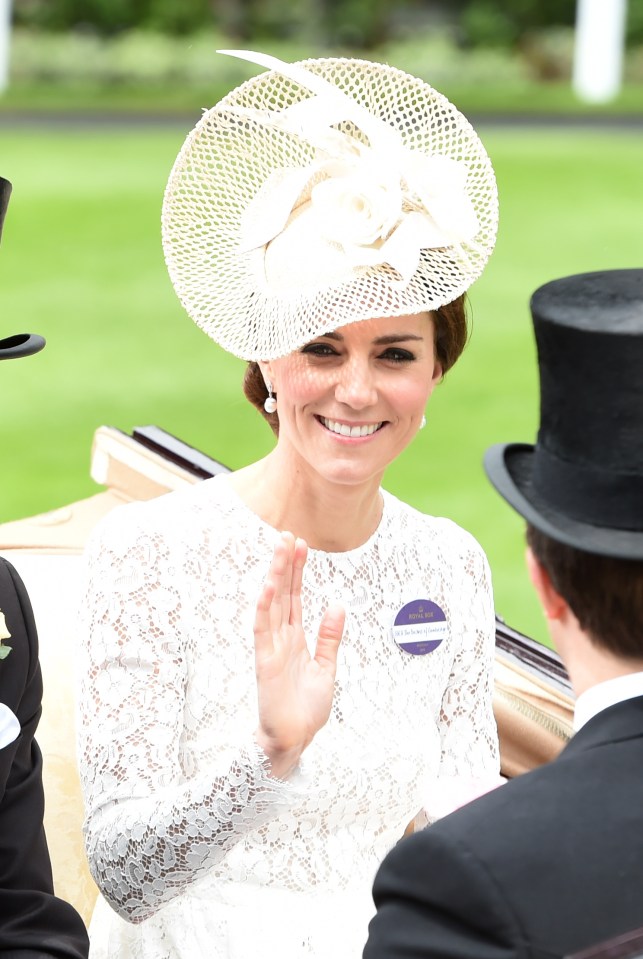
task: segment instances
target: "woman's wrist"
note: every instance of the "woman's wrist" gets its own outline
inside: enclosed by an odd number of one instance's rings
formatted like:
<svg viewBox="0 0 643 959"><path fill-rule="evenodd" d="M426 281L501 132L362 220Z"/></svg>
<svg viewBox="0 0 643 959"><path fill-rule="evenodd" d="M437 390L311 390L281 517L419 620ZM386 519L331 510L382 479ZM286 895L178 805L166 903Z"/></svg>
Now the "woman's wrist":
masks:
<svg viewBox="0 0 643 959"><path fill-rule="evenodd" d="M293 747L285 749L279 748L259 727L254 734L255 741L266 757L270 766L270 777L286 780L297 767L304 747Z"/></svg>

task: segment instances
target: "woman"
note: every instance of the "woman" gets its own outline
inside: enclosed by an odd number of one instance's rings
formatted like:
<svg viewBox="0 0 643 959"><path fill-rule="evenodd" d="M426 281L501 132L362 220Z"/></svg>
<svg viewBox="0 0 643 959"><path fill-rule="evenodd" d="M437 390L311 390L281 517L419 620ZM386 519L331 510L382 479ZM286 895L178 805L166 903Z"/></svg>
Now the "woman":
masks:
<svg viewBox="0 0 643 959"><path fill-rule="evenodd" d="M229 351L250 361L244 389L279 434L272 453L245 468L147 503L123 507L102 524L88 549L89 575L84 621L80 757L87 808L86 836L89 860L102 893L91 930L94 957L359 957L372 911L370 888L376 867L416 814L424 822L445 807L448 784L474 781L480 789L499 772L490 690L495 621L487 564L478 544L450 521L422 515L380 488L384 470L417 434L432 389L457 358L466 339L463 293L481 271L493 247L497 218L495 181L488 158L467 120L425 83L384 65L354 60L315 60L292 66L258 54L236 53L270 68L234 91L201 119L178 156L166 190L163 215L164 248L173 283L192 318Z"/></svg>

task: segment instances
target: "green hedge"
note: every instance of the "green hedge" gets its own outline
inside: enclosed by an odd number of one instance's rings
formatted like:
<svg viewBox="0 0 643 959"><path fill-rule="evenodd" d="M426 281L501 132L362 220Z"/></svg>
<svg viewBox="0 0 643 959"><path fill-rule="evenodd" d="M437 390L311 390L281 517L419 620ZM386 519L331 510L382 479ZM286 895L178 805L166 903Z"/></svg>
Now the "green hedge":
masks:
<svg viewBox="0 0 643 959"><path fill-rule="evenodd" d="M215 52L233 46L230 37L212 30L174 37L159 32L134 30L106 38L87 31L63 33L15 29L12 36L10 86L0 100L0 112L35 109L107 109L161 112L177 110L190 111L211 105L231 88L252 74L253 67ZM570 83L574 34L566 29L547 30L525 42L520 52L489 48L464 50L456 44L449 30L413 31L409 36L383 44L369 53L369 57L386 61L423 78L449 97L465 112L620 112L643 114L643 46L628 50L623 93L616 102L605 106L582 105L574 97ZM355 54L355 48L337 46L331 50L319 43L286 40L246 44L290 61L312 56Z"/></svg>
<svg viewBox="0 0 643 959"><path fill-rule="evenodd" d="M132 31L110 38L101 38L97 34L80 32L64 34L15 29L12 42L11 77L15 83L53 82L62 83L86 82L108 84L171 84L228 86L249 76L252 68L235 59L217 55L217 49L230 47L230 38L214 31L202 32L185 37L175 37L148 31ZM410 72L430 79L436 86L458 80L473 84L497 84L526 83L529 79L529 66L521 57L496 50L484 50L462 53L444 34L436 33L384 45L372 54L373 59L383 59L401 66ZM331 51L321 45L276 41L251 45L286 60L353 52L342 48Z"/></svg>
<svg viewBox="0 0 643 959"><path fill-rule="evenodd" d="M574 25L576 0L455 0L298 0L294 3L286 0L127 0L14 0L14 19L19 27L65 32L85 29L107 37L134 29L150 30L171 35L188 35L201 30L218 29L240 40L259 38L269 41L286 36L308 39L318 36L330 45L347 44L369 50L398 36L411 21L424 30L446 23L459 42L469 47L520 48L526 36L538 31ZM643 0L628 0L627 41L631 47L643 43Z"/></svg>

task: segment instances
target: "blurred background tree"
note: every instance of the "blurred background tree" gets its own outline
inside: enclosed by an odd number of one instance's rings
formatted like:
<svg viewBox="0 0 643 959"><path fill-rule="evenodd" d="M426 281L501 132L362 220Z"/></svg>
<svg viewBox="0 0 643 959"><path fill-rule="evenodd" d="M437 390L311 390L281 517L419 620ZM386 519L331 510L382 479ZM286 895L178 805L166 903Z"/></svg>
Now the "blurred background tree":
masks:
<svg viewBox="0 0 643 959"><path fill-rule="evenodd" d="M191 81L167 45L188 38L218 37L226 45L270 47L290 59L344 52L380 56L394 63L405 44L402 67L423 77L429 68L431 82L450 86L454 70L472 90L490 80L508 89L525 80L549 83L569 81L574 59L574 28L577 0L310 0L150 0L13 0L13 18L16 35L21 34L20 63L14 58L14 79L55 82L67 75L99 82L134 83L145 78L162 80L166 61L165 77L170 83L190 85ZM630 79L637 83L643 75L643 0L628 0L627 31ZM224 80L206 69L206 48L195 70L207 84ZM50 47L23 37L50 37ZM67 35L72 48L66 53L60 44ZM96 64L93 78L89 69L79 64ZM111 60L106 47L116 44ZM191 65L197 64L194 47Z"/></svg>
<svg viewBox="0 0 643 959"><path fill-rule="evenodd" d="M573 27L577 0L395 0L300 0L295 4L286 0L123 0L14 0L15 25L53 31L90 30L107 37L134 28L181 35L213 27L233 37L243 40L261 37L278 39L313 32L327 44L367 50L382 44L410 25L435 23L450 26L462 47L518 48L540 31ZM643 43L643 0L629 0L628 41L632 44Z"/></svg>
<svg viewBox="0 0 643 959"><path fill-rule="evenodd" d="M214 15L213 4L207 0L117 0L19 0L14 0L14 21L16 26L54 31L81 30L93 30L104 37L136 28L151 29L162 32L183 34L198 30L210 24Z"/></svg>

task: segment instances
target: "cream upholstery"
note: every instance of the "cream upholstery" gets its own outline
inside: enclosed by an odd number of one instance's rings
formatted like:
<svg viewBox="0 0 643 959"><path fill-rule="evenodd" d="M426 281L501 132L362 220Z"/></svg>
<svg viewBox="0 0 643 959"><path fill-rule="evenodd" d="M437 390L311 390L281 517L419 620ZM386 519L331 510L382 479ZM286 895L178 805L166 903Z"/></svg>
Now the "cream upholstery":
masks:
<svg viewBox="0 0 643 959"><path fill-rule="evenodd" d="M44 684L43 711L36 738L43 752L43 775L45 794L45 825L52 863L55 891L62 898L72 903L88 924L98 891L86 862L82 832L83 806L76 761L75 708L74 704L76 620L81 587L82 551L89 532L99 519L117 505L132 499L147 499L196 480L192 475L136 443L129 436L102 426L95 434L92 462L92 477L107 486L105 492L39 516L0 525L0 553L14 565L26 585L34 611L40 644L40 658Z"/></svg>
<svg viewBox="0 0 643 959"><path fill-rule="evenodd" d="M92 460L92 477L107 489L92 497L40 516L0 525L0 552L16 567L29 592L38 627L44 687L43 713L37 737L44 756L45 822L57 894L74 905L88 924L97 892L86 862L82 832L83 808L75 752L74 661L76 612L80 596L83 546L94 523L118 504L134 499L149 499L198 479L190 471L137 443L131 436L103 426L95 433ZM570 734L573 698L499 653L496 658L494 709L499 730L503 775L514 776L555 757Z"/></svg>
<svg viewBox="0 0 643 959"><path fill-rule="evenodd" d="M80 582L81 556L30 554L16 549L2 553L15 566L25 583L33 606L40 639L40 655L44 687L42 718L37 733L37 739L43 754L43 777L45 793L45 827L53 866L55 891L62 898L72 903L87 923L90 918L97 892L85 859L82 832L83 808L75 752L74 689L74 635L75 613Z"/></svg>

